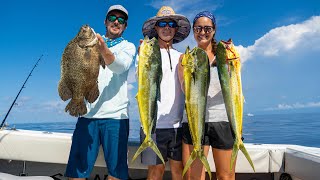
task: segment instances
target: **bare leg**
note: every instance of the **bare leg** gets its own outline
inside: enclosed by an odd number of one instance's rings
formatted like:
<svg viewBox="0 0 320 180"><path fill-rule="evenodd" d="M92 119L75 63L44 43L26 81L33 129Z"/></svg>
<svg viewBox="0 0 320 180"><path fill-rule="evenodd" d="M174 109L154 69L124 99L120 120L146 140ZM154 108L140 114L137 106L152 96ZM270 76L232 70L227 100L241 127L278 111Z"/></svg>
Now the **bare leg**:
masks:
<svg viewBox="0 0 320 180"><path fill-rule="evenodd" d="M232 169L232 171L230 171L230 166L232 150L233 149L225 150L213 148L212 147L214 161L215 163L216 169L216 173L217 179L222 180L235 180L235 168ZM235 167L235 164L232 166ZM236 164L236 161L235 162Z"/></svg>
<svg viewBox="0 0 320 180"><path fill-rule="evenodd" d="M160 165L156 165L148 166L148 178L146 179L151 180L162 180L163 178L164 173L165 169L165 166L162 164L158 164Z"/></svg>
<svg viewBox="0 0 320 180"><path fill-rule="evenodd" d="M172 180L182 180L182 177L183 165L182 161L178 161L172 160L170 158L169 163L170 161L170 166L172 178Z"/></svg>
<svg viewBox="0 0 320 180"><path fill-rule="evenodd" d="M184 179L189 180L194 180L198 179L201 180L205 180L205 169L201 161L197 158L191 165L189 169L186 173ZM183 161L183 165L185 165L188 160L193 149L193 146L188 144L185 144L183 141L182 149L183 148L182 153ZM211 146L203 146L204 150L204 154L207 158L208 154L209 148Z"/></svg>

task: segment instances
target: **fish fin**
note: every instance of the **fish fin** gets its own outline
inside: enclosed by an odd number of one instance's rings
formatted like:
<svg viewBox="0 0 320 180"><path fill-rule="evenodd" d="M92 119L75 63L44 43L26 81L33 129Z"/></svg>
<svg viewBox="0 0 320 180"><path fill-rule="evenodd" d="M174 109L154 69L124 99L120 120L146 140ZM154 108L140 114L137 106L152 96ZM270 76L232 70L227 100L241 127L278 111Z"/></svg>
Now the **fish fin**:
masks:
<svg viewBox="0 0 320 180"><path fill-rule="evenodd" d="M160 86L162 79L162 70L160 75L159 76L161 77L158 78L157 85L157 99L160 103L161 101L161 95Z"/></svg>
<svg viewBox="0 0 320 180"><path fill-rule="evenodd" d="M243 142L241 141L243 140L240 140L241 142L239 146L239 148L243 153L247 159L251 166L254 172L255 172L255 168L249 154L246 149Z"/></svg>
<svg viewBox="0 0 320 180"><path fill-rule="evenodd" d="M185 53L186 54L190 52L190 48L191 47L187 46Z"/></svg>
<svg viewBox="0 0 320 180"><path fill-rule="evenodd" d="M231 172L233 168L236 168L232 166L235 164L235 161L239 150L237 146L237 139L234 143L232 151L231 159L230 166L230 170Z"/></svg>
<svg viewBox="0 0 320 180"><path fill-rule="evenodd" d="M159 89L157 92L157 101L161 102L161 93ZM159 85L159 87L160 87L160 86Z"/></svg>
<svg viewBox="0 0 320 180"><path fill-rule="evenodd" d="M208 85L209 86L211 78L210 73L211 72L210 67L210 62L208 58L207 57L208 64L208 68L207 66L208 72L207 71L208 80L207 78L208 82L207 81Z"/></svg>
<svg viewBox="0 0 320 180"><path fill-rule="evenodd" d="M181 61L181 65L183 66L187 65L188 62L186 62L187 57L190 55L190 49L188 45L184 55L183 56L183 57Z"/></svg>
<svg viewBox="0 0 320 180"><path fill-rule="evenodd" d="M151 143L150 141L151 145L150 148L153 149L153 150L161 160L164 165L165 165L165 162L161 154L161 153L153 140L151 138Z"/></svg>
<svg viewBox="0 0 320 180"><path fill-rule="evenodd" d="M148 147L148 141L147 136L136 152L132 159L132 163L138 156L138 155Z"/></svg>
<svg viewBox="0 0 320 180"><path fill-rule="evenodd" d="M157 115L157 111L158 111L157 107L156 107L154 115L152 118L152 120L150 124L149 130L151 130L150 133L153 134L154 134L156 129Z"/></svg>
<svg viewBox="0 0 320 180"><path fill-rule="evenodd" d="M194 84L195 84L196 78L195 76L195 72L194 71L191 73Z"/></svg>
<svg viewBox="0 0 320 180"><path fill-rule="evenodd" d="M85 95L85 99L90 103L92 103L96 101L96 100L99 96L98 81L91 90Z"/></svg>
<svg viewBox="0 0 320 180"><path fill-rule="evenodd" d="M186 163L186 164L183 170L182 177L183 177L191 165L192 163L196 158L196 152L197 151L193 150L187 162Z"/></svg>
<svg viewBox="0 0 320 180"><path fill-rule="evenodd" d="M65 82L66 81L60 80L58 87L58 91L60 98L64 101L68 100L68 99L72 98L72 92L69 88Z"/></svg>
<svg viewBox="0 0 320 180"><path fill-rule="evenodd" d="M208 174L209 174L210 180L212 178L210 166L206 157L205 157L203 153L202 153L200 158L199 156L199 158L203 164L205 168L206 169Z"/></svg>
<svg viewBox="0 0 320 180"><path fill-rule="evenodd" d="M100 60L100 64L103 68L104 70L106 65L106 64L104 59L100 53L99 60Z"/></svg>
<svg viewBox="0 0 320 180"><path fill-rule="evenodd" d="M65 112L68 112L69 110L69 114L72 116L78 117L83 115L87 113L87 109L85 104L83 100L79 100L71 99L71 100L67 105L65 109Z"/></svg>
<svg viewBox="0 0 320 180"><path fill-rule="evenodd" d="M148 138L146 137L142 144L140 146L135 154L132 159L132 163L138 156L138 155L148 147L149 147L156 153L163 163L164 164L165 164L164 160L161 154L154 141L150 138Z"/></svg>

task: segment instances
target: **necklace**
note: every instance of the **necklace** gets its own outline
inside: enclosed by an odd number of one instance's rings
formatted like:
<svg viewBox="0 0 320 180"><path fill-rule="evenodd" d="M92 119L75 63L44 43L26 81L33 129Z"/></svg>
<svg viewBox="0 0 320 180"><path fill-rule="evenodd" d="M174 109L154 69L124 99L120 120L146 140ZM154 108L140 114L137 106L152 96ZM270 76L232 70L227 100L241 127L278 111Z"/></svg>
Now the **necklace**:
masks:
<svg viewBox="0 0 320 180"><path fill-rule="evenodd" d="M107 44L108 48L112 47L118 44L125 39L122 37L123 36L113 39L103 36L101 37L103 37L106 44Z"/></svg>

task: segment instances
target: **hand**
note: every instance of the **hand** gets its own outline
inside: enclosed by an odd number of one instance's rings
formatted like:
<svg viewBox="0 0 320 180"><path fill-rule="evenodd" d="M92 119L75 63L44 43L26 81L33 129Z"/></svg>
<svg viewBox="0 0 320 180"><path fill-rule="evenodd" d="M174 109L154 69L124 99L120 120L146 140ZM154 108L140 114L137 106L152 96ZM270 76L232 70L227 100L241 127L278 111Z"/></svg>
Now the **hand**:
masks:
<svg viewBox="0 0 320 180"><path fill-rule="evenodd" d="M96 36L98 39L99 45L99 49L102 56L106 64L107 65L111 64L114 61L115 57L108 47L106 45L104 40L101 35L97 33Z"/></svg>
<svg viewBox="0 0 320 180"><path fill-rule="evenodd" d="M96 36L98 39L99 47L101 54L104 50L105 52L105 49L109 49L108 48L106 45L104 40L101 35L97 33Z"/></svg>

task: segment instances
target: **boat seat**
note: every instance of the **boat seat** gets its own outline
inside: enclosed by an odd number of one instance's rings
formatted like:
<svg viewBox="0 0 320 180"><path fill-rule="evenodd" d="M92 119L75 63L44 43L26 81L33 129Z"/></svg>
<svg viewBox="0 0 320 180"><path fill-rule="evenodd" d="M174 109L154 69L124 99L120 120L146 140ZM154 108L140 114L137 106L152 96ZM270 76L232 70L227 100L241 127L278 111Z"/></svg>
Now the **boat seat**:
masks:
<svg viewBox="0 0 320 180"><path fill-rule="evenodd" d="M17 176L5 173L1 173L0 171L0 180L53 180L53 178L46 176Z"/></svg>

